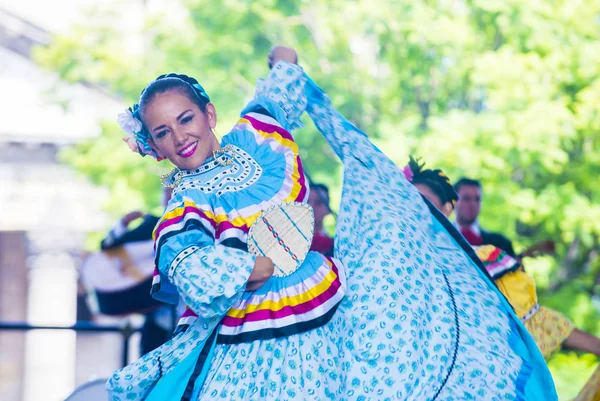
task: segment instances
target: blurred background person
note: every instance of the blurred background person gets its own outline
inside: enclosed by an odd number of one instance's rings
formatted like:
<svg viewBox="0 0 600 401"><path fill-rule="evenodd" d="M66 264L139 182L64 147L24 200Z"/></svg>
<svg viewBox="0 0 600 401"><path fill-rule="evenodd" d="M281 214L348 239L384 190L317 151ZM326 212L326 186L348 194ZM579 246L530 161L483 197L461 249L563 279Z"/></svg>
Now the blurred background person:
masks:
<svg viewBox="0 0 600 401"><path fill-rule="evenodd" d="M495 245L474 246L477 255L500 290L505 296L534 339L546 360L563 348L589 353L600 356L600 339L579 329L563 314L555 310L539 305L534 278L528 275L520 262ZM411 157L409 163L404 170L406 178L412 182L422 195L426 198L449 219L459 198L449 179L441 170L424 169L424 164ZM599 365L574 401L600 401L600 367ZM473 206L468 212L472 216L478 215L478 206ZM476 191L467 192L468 196L476 195ZM470 189L478 187L472 184Z"/></svg>
<svg viewBox="0 0 600 401"><path fill-rule="evenodd" d="M458 196L456 207L455 225L471 245L493 245L505 251L510 255L514 257L515 255L511 241L503 235L499 233L491 232L482 229L479 223L479 218L483 194L481 183L477 180L466 178L462 178L455 184L454 188Z"/></svg>
<svg viewBox="0 0 600 401"><path fill-rule="evenodd" d="M104 253L113 254L122 261L124 266L130 263L135 263L135 251L127 251L127 245L136 244L145 246L153 256L153 248L152 233L160 217L138 211L132 211L117 221L101 243L101 248ZM141 331L140 351L142 355L151 351L170 339L174 328L176 309L170 306L153 300L150 294L152 279L152 275L141 277L143 287L139 294L135 294L136 298L147 298L148 304L138 299L132 301L131 310L136 309L135 305L145 309L135 311L143 314L145 319ZM172 188L163 188L162 206L166 206L172 195ZM141 219L141 223L135 227L130 228L133 223ZM120 302L129 302L124 297ZM103 269L102 264L95 269ZM147 309L146 305L150 305L150 310ZM104 268L111 268L105 264ZM148 270L143 268L139 271Z"/></svg>
<svg viewBox="0 0 600 401"><path fill-rule="evenodd" d="M311 185L308 203L313 208L315 221L315 230L313 240L310 249L321 253L326 256L333 256L334 241L333 238L328 235L324 228L324 218L331 214L329 195L329 189L323 184L317 184L319 183Z"/></svg>

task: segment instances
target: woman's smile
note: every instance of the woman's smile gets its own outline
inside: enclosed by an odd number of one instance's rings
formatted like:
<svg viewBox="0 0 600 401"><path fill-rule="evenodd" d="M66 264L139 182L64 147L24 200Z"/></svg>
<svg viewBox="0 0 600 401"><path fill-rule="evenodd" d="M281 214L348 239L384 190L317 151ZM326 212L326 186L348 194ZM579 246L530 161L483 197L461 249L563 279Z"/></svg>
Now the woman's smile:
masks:
<svg viewBox="0 0 600 401"><path fill-rule="evenodd" d="M194 143L189 144L179 151L177 152L180 157L186 158L191 157L197 149L198 141L192 142Z"/></svg>

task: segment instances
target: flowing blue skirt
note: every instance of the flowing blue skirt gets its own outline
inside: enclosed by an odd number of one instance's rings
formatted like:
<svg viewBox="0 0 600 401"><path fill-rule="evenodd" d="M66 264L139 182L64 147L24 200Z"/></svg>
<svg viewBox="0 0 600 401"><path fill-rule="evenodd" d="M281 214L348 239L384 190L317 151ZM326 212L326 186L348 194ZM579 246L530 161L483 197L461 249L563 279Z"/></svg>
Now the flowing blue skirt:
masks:
<svg viewBox="0 0 600 401"><path fill-rule="evenodd" d="M366 136L335 111L326 95L307 77L306 91L309 114L342 161L345 169L342 199L337 225L335 255L345 267L346 295L328 323L316 329L282 338L238 344L218 344L213 339L219 320L197 321L167 344L116 374L107 384L113 401L143 399L150 400L266 400L302 399L309 400L537 400L551 401L558 399L548 368L535 343L510 306L488 277L464 240L440 213L425 201L394 164L370 142Z"/></svg>

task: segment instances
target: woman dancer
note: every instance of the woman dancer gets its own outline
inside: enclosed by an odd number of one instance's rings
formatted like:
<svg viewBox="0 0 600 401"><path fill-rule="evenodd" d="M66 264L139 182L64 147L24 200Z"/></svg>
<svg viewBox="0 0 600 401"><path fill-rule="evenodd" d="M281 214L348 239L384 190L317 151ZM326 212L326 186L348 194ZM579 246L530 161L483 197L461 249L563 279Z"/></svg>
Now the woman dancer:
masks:
<svg viewBox="0 0 600 401"><path fill-rule="evenodd" d="M477 255L482 261L488 272L497 285L499 289L506 297L533 337L543 355L547 359L563 347L593 354L600 356L600 339L576 328L568 318L559 312L538 304L534 279L526 273L521 263L501 249L491 245L475 247ZM409 163L404 170L406 176L420 192L427 199L448 218L452 213L458 197L448 177L440 170L425 169L423 164L410 156ZM600 365L592 375L578 396L574 401L595 401L600 400Z"/></svg>
<svg viewBox="0 0 600 401"><path fill-rule="evenodd" d="M132 110L133 123L121 124L135 133L135 140L129 140L140 153L169 159L179 168L168 177L175 186L173 197L156 229L157 296L169 300L178 291L198 317L171 341L115 374L108 383L112 399L247 399L422 400L556 400L553 383L537 347L502 296L478 267L459 235L450 235L393 163L371 144L368 138L335 110L329 99L297 64L294 50L277 47L269 57L273 67L267 79L258 83L254 100L245 108L237 125L218 143L211 131L216 124L216 111L201 86L187 76L162 76L147 87ZM297 272L287 277L269 277L273 263L255 257L246 252L247 229L267 207L291 201L305 202L308 192L297 150L289 131L300 127L299 117L305 109L343 162L345 170L343 197L338 218L335 255L341 262L312 252Z"/></svg>

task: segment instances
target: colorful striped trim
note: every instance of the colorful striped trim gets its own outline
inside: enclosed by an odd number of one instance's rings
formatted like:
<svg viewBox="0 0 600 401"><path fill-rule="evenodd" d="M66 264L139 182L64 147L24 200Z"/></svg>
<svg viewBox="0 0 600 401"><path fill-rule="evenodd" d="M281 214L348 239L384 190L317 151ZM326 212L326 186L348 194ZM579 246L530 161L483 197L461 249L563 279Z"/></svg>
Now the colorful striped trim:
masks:
<svg viewBox="0 0 600 401"><path fill-rule="evenodd" d="M290 314L290 308L295 308L302 313L306 312L306 305L323 294L333 291L334 293L339 288L340 284L337 267L327 259L327 263L322 266L315 274L315 276L323 275L325 268L329 268L329 272L324 275L324 279L308 289L303 283L292 287L286 288L286 294L293 294L284 296L279 293L270 293L267 297L255 295L233 307L227 313L225 320L236 326L240 323L235 323L235 320L248 320L255 321L259 320L251 316L266 312L276 318L286 316Z"/></svg>
<svg viewBox="0 0 600 401"><path fill-rule="evenodd" d="M295 324L278 328L265 328L261 330L253 332L244 332L238 335L232 336L223 335L219 333L217 337L217 344L236 344L247 343L259 340L264 340L287 337L293 335L309 331L325 325L329 322L334 315L339 305L339 301L328 311L323 315L309 321L299 322Z"/></svg>
<svg viewBox="0 0 600 401"><path fill-rule="evenodd" d="M160 276L158 270L155 265L153 273L152 284L150 294L152 294L156 293L160 291L161 284L160 283Z"/></svg>
<svg viewBox="0 0 600 401"><path fill-rule="evenodd" d="M174 208L166 213L158 224L154 232L156 256L155 259L158 265L160 253L160 248L166 239L190 229L201 229L210 238L215 239L215 245L222 244L232 246L238 249L246 249L247 234L250 226L255 219L254 215L248 219L236 218L232 221L225 220L226 216L216 216L212 213L203 209L188 198L184 198L183 204L179 207Z"/></svg>
<svg viewBox="0 0 600 401"><path fill-rule="evenodd" d="M298 147L290 133L283 128L269 115L253 112L245 115L238 122L239 127L250 131L254 133L255 139L259 145L268 145L275 151L286 155L286 178L281 192L287 189L287 194L282 192L280 202L305 201L308 196L308 192L306 180L303 170Z"/></svg>
<svg viewBox="0 0 600 401"><path fill-rule="evenodd" d="M242 301L231 309L223 319L220 326L217 340L218 344L235 344L254 341L260 339L268 339L284 337L317 328L327 323L331 318L345 294L345 289L340 279L338 267L331 258L326 258L313 277L323 277L315 285L308 287L302 283L283 289L279 292L271 292L265 295L254 295ZM197 315L190 309L186 309L179 322L177 333L185 330L197 319Z"/></svg>
<svg viewBox="0 0 600 401"><path fill-rule="evenodd" d="M155 248L160 243L161 239L165 234L175 232L180 232L187 221L192 220L202 221L204 226L211 232L213 237L217 226L216 222L211 218L189 198L184 198L183 205L166 212L158 223L153 233L153 237L155 241Z"/></svg>
<svg viewBox="0 0 600 401"><path fill-rule="evenodd" d="M267 311L251 315L248 318L257 319L256 321L249 321L249 319L245 319L237 326L230 326L230 319L225 318L218 334L225 336L237 336L245 333L258 332L267 329L279 329L305 322L311 321L325 314L339 303L342 299L344 294L339 291L339 285L336 285L329 291L297 308L288 308L279 314L271 314ZM307 311L302 313L303 308Z"/></svg>
<svg viewBox="0 0 600 401"><path fill-rule="evenodd" d="M476 248L476 252L482 261L487 271L494 280L498 280L507 273L518 270L520 267L520 263L501 249L493 246L484 246Z"/></svg>

